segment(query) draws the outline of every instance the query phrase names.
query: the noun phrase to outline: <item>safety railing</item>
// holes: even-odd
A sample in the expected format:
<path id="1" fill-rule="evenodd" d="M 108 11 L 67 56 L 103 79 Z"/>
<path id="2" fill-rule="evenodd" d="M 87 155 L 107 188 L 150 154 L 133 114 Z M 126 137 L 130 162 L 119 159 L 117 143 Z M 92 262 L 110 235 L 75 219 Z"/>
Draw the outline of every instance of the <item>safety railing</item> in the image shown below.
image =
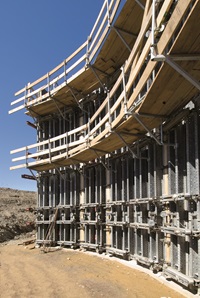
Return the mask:
<path id="1" fill-rule="evenodd" d="M 37 80 L 31 83 L 29 83 L 22 89 L 15 93 L 15 96 L 20 97 L 11 103 L 11 105 L 18 105 L 17 107 L 9 111 L 10 114 L 22 109 L 36 104 L 50 97 L 59 90 L 76 77 L 81 73 L 85 71 L 85 69 L 94 59 L 102 46 L 106 36 L 110 28 L 110 25 L 114 19 L 118 11 L 120 0 L 105 0 L 96 21 L 88 38 L 78 49 L 62 62 L 52 70 Z"/>
<path id="2" fill-rule="evenodd" d="M 152 15 L 150 8 L 145 16 L 138 36 L 128 59 L 125 63 L 121 73 L 113 87 L 110 91 L 108 90 L 104 101 L 98 109 L 85 125 L 48 140 L 32 145 L 11 151 L 11 154 L 21 152 L 25 152 L 25 156 L 18 157 L 12 160 L 14 162 L 25 160 L 26 164 L 21 164 L 13 167 L 10 169 L 15 169 L 25 167 L 31 167 L 53 162 L 71 157 L 88 148 L 93 146 L 103 140 L 106 136 L 118 127 L 125 119 L 129 110 L 133 113 L 136 108 L 142 103 L 145 97 L 146 96 L 139 96 L 144 93 L 148 93 L 150 87 L 154 80 L 156 80 L 156 75 L 160 70 L 157 66 L 157 62 L 152 62 L 149 58 L 151 47 L 151 35 L 147 39 L 141 51 L 140 46 L 143 43 L 145 34 L 149 28 Z M 159 40 L 157 46 L 159 53 L 163 53 L 171 40 L 174 39 L 174 34 L 184 15 L 188 8 L 191 1 L 188 1 L 188 4 L 176 14 L 176 22 L 173 21 L 166 26 L 165 33 L 167 37 Z M 164 17 L 168 11 L 173 1 L 169 0 L 165 0 L 156 18 L 157 27 L 161 25 Z M 75 138 L 76 141 L 69 143 L 67 137 L 73 134 L 77 134 Z M 112 100 L 121 86 L 123 86 L 123 90 L 116 100 Z M 64 139 L 64 145 L 60 146 L 55 146 L 55 141 Z M 40 151 L 41 146 L 48 143 L 48 148 L 42 151 Z M 129 73 L 129 79 L 125 85 L 124 75 Z M 104 110 L 105 116 L 98 122 L 99 116 Z M 81 130 L 85 132 L 85 136 L 81 138 L 78 137 Z M 34 153 L 28 153 L 31 149 L 37 150 Z M 33 161 L 34 158 L 38 159 Z"/>

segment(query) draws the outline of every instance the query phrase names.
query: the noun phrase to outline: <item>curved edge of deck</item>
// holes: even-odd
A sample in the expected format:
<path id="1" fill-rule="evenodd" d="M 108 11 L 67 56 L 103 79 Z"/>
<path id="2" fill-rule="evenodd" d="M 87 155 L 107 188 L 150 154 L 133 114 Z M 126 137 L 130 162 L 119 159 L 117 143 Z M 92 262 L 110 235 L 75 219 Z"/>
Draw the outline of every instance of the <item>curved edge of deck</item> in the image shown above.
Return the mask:
<path id="1" fill-rule="evenodd" d="M 60 167 L 76 163 L 86 163 L 94 159 L 98 156 L 104 155 L 122 147 L 126 144 L 132 144 L 132 143 L 163 123 L 163 119 L 167 118 L 181 106 L 183 106 L 198 93 L 200 89 L 199 80 L 200 78 L 198 70 L 200 63 L 198 54 L 199 32 L 198 10 L 200 5 L 198 0 L 192 6 L 192 1 L 178 1 L 169 19 L 165 24 L 164 31 L 154 31 L 153 35 L 146 36 L 152 21 L 152 7 L 146 7 L 144 13 L 140 31 L 136 39 L 130 54 L 124 64 L 118 77 L 111 90 L 106 89 L 105 98 L 98 110 L 92 115 L 86 124 L 63 134 L 55 137 L 11 152 L 12 153 L 24 152 L 24 155 L 13 159 L 13 162 L 25 161 L 26 162 L 11 168 L 14 169 L 25 167 L 39 171 L 49 170 L 55 167 L 55 164 Z M 172 1 L 166 0 L 160 10 L 155 21 L 159 29 L 163 24 L 163 20 L 171 7 Z M 184 38 L 191 30 L 197 33 L 188 37 L 187 44 L 184 43 Z M 104 110 L 104 117 L 96 123 L 99 115 Z M 156 46 L 152 47 L 152 38 L 157 39 Z M 75 141 L 69 142 L 69 135 L 74 135 Z M 84 133 L 84 137 L 79 138 L 80 130 Z M 56 146 L 56 141 L 63 145 Z M 166 101 L 166 93 L 170 93 Z M 123 87 L 119 96 L 119 89 Z M 34 149 L 35 151 L 30 153 L 29 151 Z M 154 137 L 152 133 L 150 137 Z"/>

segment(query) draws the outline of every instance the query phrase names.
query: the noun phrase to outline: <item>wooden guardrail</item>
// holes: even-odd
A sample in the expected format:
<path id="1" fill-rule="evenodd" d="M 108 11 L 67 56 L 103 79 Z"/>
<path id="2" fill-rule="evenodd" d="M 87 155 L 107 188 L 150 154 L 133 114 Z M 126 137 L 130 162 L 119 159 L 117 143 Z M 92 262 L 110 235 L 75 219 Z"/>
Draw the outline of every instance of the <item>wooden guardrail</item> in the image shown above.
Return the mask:
<path id="1" fill-rule="evenodd" d="M 105 38 L 107 34 L 110 29 L 110 25 L 114 19 L 118 11 L 120 0 L 105 0 L 101 10 L 94 25 L 90 34 L 85 42 L 81 46 L 62 62 L 52 70 L 35 81 L 27 84 L 24 88 L 15 93 L 15 96 L 21 96 L 10 104 L 13 105 L 18 105 L 17 107 L 9 111 L 9 115 L 24 108 L 28 105 L 33 105 L 39 102 L 43 99 L 43 91 L 51 95 L 61 88 L 66 85 L 66 80 L 73 76 L 74 77 L 79 74 L 80 70 L 84 71 L 88 63 L 93 61 L 102 45 Z"/>
<path id="2" fill-rule="evenodd" d="M 128 110 L 132 112 L 138 108 L 144 100 L 146 96 L 140 97 L 145 89 L 146 94 L 156 78 L 156 74 L 161 70 L 157 66 L 157 62 L 151 61 L 149 55 L 151 46 L 151 36 L 144 38 L 145 34 L 149 29 L 152 16 L 151 7 L 147 4 L 144 14 L 142 26 L 128 59 L 125 63 L 122 71 L 112 89 L 108 91 L 104 101 L 96 112 L 91 117 L 88 123 L 73 130 L 45 141 L 25 147 L 11 151 L 11 154 L 25 152 L 25 155 L 13 159 L 14 162 L 25 160 L 25 163 L 10 168 L 15 169 L 25 167 L 31 167 L 46 164 L 68 158 L 73 157 L 80 152 L 88 149 L 88 143 L 91 149 L 98 143 L 99 145 L 104 138 L 114 130 L 118 129 L 122 123 L 126 123 L 125 117 Z M 176 30 L 179 25 L 179 32 L 181 29 L 180 22 L 184 26 L 184 21 L 183 17 L 188 10 L 192 2 L 191 0 L 181 0 L 177 3 L 177 7 L 172 14 L 165 29 L 165 36 L 159 39 L 157 46 L 159 53 L 163 53 L 169 50 L 168 45 L 175 37 Z M 172 0 L 165 0 L 156 18 L 157 27 L 160 27 L 173 2 Z M 111 106 L 111 100 L 122 85 L 124 89 Z M 124 84 L 124 74 L 129 73 L 129 78 L 126 84 Z M 68 142 L 68 135 L 74 135 L 74 142 Z M 85 135 L 82 139 L 78 139 L 80 131 L 84 131 Z M 104 110 L 105 116 L 99 121 L 97 121 L 99 116 Z M 59 140 L 62 145 L 55 146 L 55 142 Z M 32 153 L 28 152 L 33 149 L 36 151 Z M 96 120 L 98 123 L 94 125 Z M 132 116 L 128 115 L 129 119 Z"/>

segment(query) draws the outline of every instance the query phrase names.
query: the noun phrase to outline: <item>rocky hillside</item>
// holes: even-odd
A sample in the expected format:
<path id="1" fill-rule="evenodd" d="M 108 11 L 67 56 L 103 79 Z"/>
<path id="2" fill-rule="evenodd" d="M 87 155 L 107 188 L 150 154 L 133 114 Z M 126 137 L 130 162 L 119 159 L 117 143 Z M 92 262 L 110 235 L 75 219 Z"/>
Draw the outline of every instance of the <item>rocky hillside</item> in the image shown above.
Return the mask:
<path id="1" fill-rule="evenodd" d="M 35 226 L 35 210 L 37 202 L 37 196 L 36 192 L 19 190 L 7 188 L 0 188 L 0 243 L 16 238 L 20 235 L 25 233 L 34 232 Z"/>

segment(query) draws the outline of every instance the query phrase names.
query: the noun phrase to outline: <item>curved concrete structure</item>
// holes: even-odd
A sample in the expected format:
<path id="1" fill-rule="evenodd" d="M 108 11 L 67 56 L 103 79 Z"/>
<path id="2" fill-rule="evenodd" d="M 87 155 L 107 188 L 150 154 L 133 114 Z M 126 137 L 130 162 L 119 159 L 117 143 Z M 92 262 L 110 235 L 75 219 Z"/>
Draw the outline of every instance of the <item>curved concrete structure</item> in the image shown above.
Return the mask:
<path id="1" fill-rule="evenodd" d="M 91 249 L 105 250 L 109 253 L 135 258 L 141 263 L 158 270 L 163 269 L 166 275 L 189 287 L 198 287 L 200 282 L 199 266 L 189 266 L 190 258 L 199 265 L 200 204 L 199 199 L 200 180 L 199 176 L 199 130 L 200 56 L 200 0 L 166 0 L 162 1 L 148 0 L 126 1 L 112 0 L 104 2 L 96 22 L 86 42 L 63 62 L 46 75 L 17 92 L 17 98 L 11 105 L 17 105 L 10 113 L 25 108 L 28 115 L 36 119 L 38 142 L 10 152 L 19 155 L 12 161 L 18 164 L 11 169 L 26 168 L 38 171 L 39 195 L 38 243 L 44 243 L 47 226 L 51 225 L 53 213 L 60 232 L 54 232 L 54 243 L 79 246 Z M 184 253 L 184 266 L 180 258 L 176 264 L 175 259 L 180 257 L 185 242 L 187 247 Z M 190 145 L 190 137 L 194 144 L 194 157 Z M 145 241 L 149 244 L 148 251 L 145 251 Z M 170 242 L 174 244 L 169 249 Z"/>

